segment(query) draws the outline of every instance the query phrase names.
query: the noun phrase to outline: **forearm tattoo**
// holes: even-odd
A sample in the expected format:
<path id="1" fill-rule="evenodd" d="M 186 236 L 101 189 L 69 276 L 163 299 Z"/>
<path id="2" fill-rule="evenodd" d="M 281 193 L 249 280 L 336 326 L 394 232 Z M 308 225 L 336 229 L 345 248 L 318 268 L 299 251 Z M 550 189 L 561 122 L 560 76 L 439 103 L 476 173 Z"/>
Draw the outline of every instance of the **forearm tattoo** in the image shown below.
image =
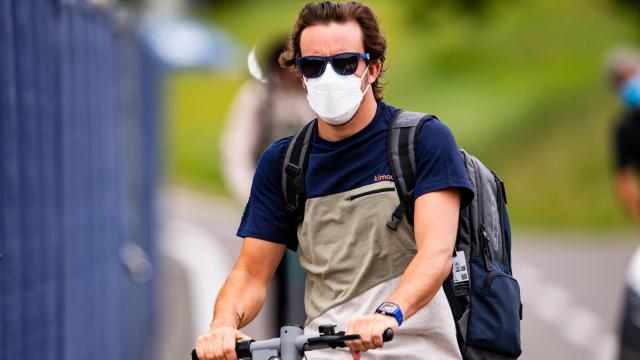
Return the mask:
<path id="1" fill-rule="evenodd" d="M 242 321 L 243 320 L 245 315 L 244 312 L 241 314 L 240 314 L 236 312 L 236 319 L 238 327 L 241 325 Z"/>

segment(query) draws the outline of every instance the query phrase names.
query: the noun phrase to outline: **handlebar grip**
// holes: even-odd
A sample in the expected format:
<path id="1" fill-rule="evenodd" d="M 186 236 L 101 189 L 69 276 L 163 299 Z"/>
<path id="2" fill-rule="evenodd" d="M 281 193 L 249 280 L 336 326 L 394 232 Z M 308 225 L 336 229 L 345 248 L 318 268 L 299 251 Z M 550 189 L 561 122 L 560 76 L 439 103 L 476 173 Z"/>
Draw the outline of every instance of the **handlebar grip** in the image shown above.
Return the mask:
<path id="1" fill-rule="evenodd" d="M 251 339 L 253 340 L 247 340 L 236 343 L 236 347 L 235 349 L 238 359 L 246 359 L 244 358 L 250 359 L 252 356 L 250 349 L 250 345 L 256 340 Z M 195 349 L 193 349 L 191 353 L 191 359 L 194 360 L 199 360 Z"/>
<path id="2" fill-rule="evenodd" d="M 384 342 L 388 342 L 392 340 L 393 340 L 394 334 L 392 329 L 390 328 L 388 328 L 384 331 L 383 336 L 383 340 Z"/>
<path id="3" fill-rule="evenodd" d="M 252 354 L 250 350 L 250 344 L 254 342 L 253 338 L 252 340 L 247 340 L 236 343 L 236 347 L 235 349 L 238 359 L 246 359 L 244 358 L 250 359 L 252 358 Z"/>

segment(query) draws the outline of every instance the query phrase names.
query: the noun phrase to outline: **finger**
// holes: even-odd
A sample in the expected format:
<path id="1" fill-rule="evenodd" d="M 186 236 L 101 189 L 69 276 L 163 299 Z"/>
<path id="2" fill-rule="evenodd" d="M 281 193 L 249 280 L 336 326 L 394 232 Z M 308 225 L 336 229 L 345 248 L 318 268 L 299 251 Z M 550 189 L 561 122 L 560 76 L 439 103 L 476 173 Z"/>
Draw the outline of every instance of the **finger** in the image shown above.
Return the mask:
<path id="1" fill-rule="evenodd" d="M 363 345 L 367 350 L 375 348 L 373 343 L 372 336 L 372 329 L 371 325 L 369 325 L 362 329 L 361 338 Z"/>
<path id="2" fill-rule="evenodd" d="M 213 355 L 212 360 L 225 360 L 224 355 L 224 353 L 222 349 L 222 335 L 223 334 L 217 333 L 212 344 L 212 351 Z"/>
<path id="3" fill-rule="evenodd" d="M 348 324 L 346 330 L 346 335 L 353 335 L 354 333 L 355 325 L 355 321 L 353 318 Z"/>
<path id="4" fill-rule="evenodd" d="M 236 341 L 244 341 L 249 340 L 252 338 L 241 332 L 236 330 Z"/>
<path id="5" fill-rule="evenodd" d="M 201 351 L 202 355 L 198 354 L 198 356 L 199 360 L 213 360 L 212 353 L 210 349 L 210 340 L 208 337 L 204 337 L 203 341 L 200 344 Z"/>
<path id="6" fill-rule="evenodd" d="M 359 360 L 361 359 L 361 355 L 360 352 L 356 351 L 357 352 L 352 352 L 352 359 L 355 360 Z"/>
<path id="7" fill-rule="evenodd" d="M 356 340 L 353 340 L 353 345 L 355 349 L 353 350 L 361 352 L 366 352 L 367 348 L 364 345 L 362 341 L 362 337 L 363 335 L 362 331 L 365 330 L 359 325 L 361 324 L 356 324 L 356 326 L 354 330 L 355 333 L 360 335 L 360 339 Z"/>
<path id="8" fill-rule="evenodd" d="M 383 333 L 386 329 L 387 328 L 380 327 L 376 327 L 372 332 L 371 334 L 373 343 L 376 348 L 381 348 L 384 346 Z"/>
<path id="9" fill-rule="evenodd" d="M 206 354 L 204 346 L 204 339 L 201 335 L 196 341 L 196 345 L 195 347 L 197 356 L 199 360 L 206 360 Z"/>
<path id="10" fill-rule="evenodd" d="M 367 352 L 369 350 L 360 340 L 360 342 L 356 344 L 356 348 L 357 347 L 359 352 Z"/>
<path id="11" fill-rule="evenodd" d="M 348 324 L 345 333 L 347 335 L 351 335 L 355 334 L 353 332 L 354 327 L 353 324 L 353 320 L 351 320 Z M 351 352 L 356 352 L 357 350 L 353 341 L 345 341 L 345 343 L 349 348 Z"/>
<path id="12" fill-rule="evenodd" d="M 216 343 L 218 340 L 218 336 L 220 336 L 215 334 L 211 337 L 210 337 L 208 342 L 205 347 L 205 349 L 207 353 L 207 360 L 216 360 L 215 349 L 216 351 Z"/>
<path id="13" fill-rule="evenodd" d="M 358 349 L 355 344 L 355 341 L 353 340 L 349 340 L 351 341 L 345 341 L 345 345 L 347 345 L 347 346 L 351 352 L 357 352 L 358 350 Z"/>
<path id="14" fill-rule="evenodd" d="M 228 333 L 223 339 L 222 346 L 223 344 L 223 350 L 225 357 L 226 360 L 237 360 L 237 358 L 235 350 L 236 338 L 236 334 L 234 333 Z"/>

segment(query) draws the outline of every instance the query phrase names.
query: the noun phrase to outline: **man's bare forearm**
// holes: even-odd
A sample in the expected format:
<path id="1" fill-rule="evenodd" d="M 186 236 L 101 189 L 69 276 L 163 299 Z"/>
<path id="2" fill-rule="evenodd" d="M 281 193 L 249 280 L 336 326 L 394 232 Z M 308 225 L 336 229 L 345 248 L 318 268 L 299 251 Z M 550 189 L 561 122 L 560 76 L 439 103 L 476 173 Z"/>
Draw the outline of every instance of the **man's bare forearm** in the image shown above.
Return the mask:
<path id="1" fill-rule="evenodd" d="M 267 291 L 264 286 L 254 281 L 250 274 L 243 270 L 235 270 L 231 272 L 219 294 L 215 304 L 214 315 L 211 325 L 212 328 L 215 327 L 227 326 L 239 329 L 245 326 L 249 323 L 256 317 L 264 303 Z"/>
<path id="2" fill-rule="evenodd" d="M 404 319 L 407 319 L 429 303 L 440 289 L 444 281 L 449 274 L 451 269 L 451 258 L 449 254 L 442 256 L 435 257 L 418 253 L 414 258 L 407 268 L 404 275 L 402 276 L 400 284 L 388 300 L 399 305 L 403 312 Z"/>
<path id="3" fill-rule="evenodd" d="M 401 279 L 400 284 L 388 300 L 399 305 L 406 319 L 429 303 L 441 288 L 444 281 L 451 272 L 451 257 L 456 241 L 460 203 L 460 192 L 455 189 L 449 189 L 420 196 L 415 203 L 415 235 L 417 250 L 417 254 L 410 263 Z"/>
<path id="4" fill-rule="evenodd" d="M 635 170 L 631 168 L 624 168 L 618 172 L 616 180 L 616 191 L 619 199 L 633 220 L 640 226 L 640 190 L 638 184 L 638 179 Z"/>
<path id="5" fill-rule="evenodd" d="M 211 323 L 211 328 L 226 326 L 239 329 L 251 322 L 257 315 L 264 303 L 266 297 L 268 285 L 285 251 L 285 245 L 270 242 L 249 237 L 244 240 L 240 255 L 219 294 L 214 309 L 214 317 Z"/>

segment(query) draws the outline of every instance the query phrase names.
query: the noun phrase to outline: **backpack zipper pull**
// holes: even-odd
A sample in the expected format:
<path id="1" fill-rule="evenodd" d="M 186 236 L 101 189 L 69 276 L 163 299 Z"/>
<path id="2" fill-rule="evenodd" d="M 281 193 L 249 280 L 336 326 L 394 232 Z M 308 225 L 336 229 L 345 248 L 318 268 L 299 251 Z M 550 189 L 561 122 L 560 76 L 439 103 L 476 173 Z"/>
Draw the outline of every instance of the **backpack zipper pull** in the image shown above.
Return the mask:
<path id="1" fill-rule="evenodd" d="M 489 236 L 487 232 L 484 224 L 480 224 L 478 230 L 480 239 L 483 252 L 483 256 L 485 264 L 487 271 L 492 272 L 491 263 L 491 254 L 489 248 Z"/>

